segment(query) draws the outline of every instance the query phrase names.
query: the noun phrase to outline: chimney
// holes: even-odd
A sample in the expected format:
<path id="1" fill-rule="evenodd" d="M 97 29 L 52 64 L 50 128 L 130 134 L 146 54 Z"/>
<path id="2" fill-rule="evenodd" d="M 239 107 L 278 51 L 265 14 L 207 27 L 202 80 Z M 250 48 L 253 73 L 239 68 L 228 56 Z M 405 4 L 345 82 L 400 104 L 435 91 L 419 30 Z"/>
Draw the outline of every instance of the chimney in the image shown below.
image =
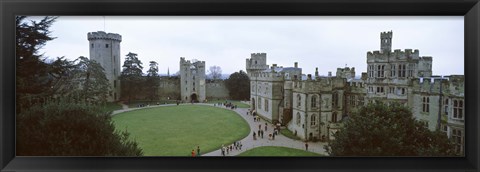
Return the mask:
<path id="1" fill-rule="evenodd" d="M 298 62 L 295 62 L 294 65 L 295 68 L 298 68 Z"/>
<path id="2" fill-rule="evenodd" d="M 312 75 L 310 74 L 308 74 L 307 77 L 308 80 L 312 80 Z"/>
<path id="3" fill-rule="evenodd" d="M 318 71 L 318 67 L 316 67 L 315 73 L 315 77 L 318 78 L 319 77 L 318 73 L 319 75 Z"/>
<path id="4" fill-rule="evenodd" d="M 328 73 L 328 77 L 332 77 L 332 72 L 330 70 Z"/>

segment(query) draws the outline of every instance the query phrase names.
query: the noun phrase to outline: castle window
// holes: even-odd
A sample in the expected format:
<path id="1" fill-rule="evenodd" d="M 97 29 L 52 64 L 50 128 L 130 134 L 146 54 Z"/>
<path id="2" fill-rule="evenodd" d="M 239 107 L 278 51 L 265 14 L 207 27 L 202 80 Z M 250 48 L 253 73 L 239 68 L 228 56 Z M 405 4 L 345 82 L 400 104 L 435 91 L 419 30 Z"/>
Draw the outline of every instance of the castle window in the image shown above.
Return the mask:
<path id="1" fill-rule="evenodd" d="M 413 71 L 415 66 L 413 65 L 415 64 L 409 64 L 408 69 L 408 77 L 413 77 Z"/>
<path id="2" fill-rule="evenodd" d="M 384 93 L 384 87 L 377 87 L 377 93 Z"/>
<path id="3" fill-rule="evenodd" d="M 333 108 L 337 108 L 339 104 L 338 103 L 339 101 L 338 100 L 339 98 L 338 93 L 333 93 L 332 102 L 332 106 Z"/>
<path id="4" fill-rule="evenodd" d="M 262 102 L 262 98 L 260 98 L 262 97 L 258 98 L 258 109 L 261 109 L 262 105 L 261 107 Z"/>
<path id="5" fill-rule="evenodd" d="M 429 112 L 429 97 L 423 97 L 423 112 Z"/>
<path id="6" fill-rule="evenodd" d="M 300 107 L 301 105 L 301 98 L 300 94 L 297 94 L 297 107 Z"/>
<path id="7" fill-rule="evenodd" d="M 265 99 L 265 111 L 268 112 L 269 110 L 269 103 L 268 99 Z"/>
<path id="8" fill-rule="evenodd" d="M 257 64 L 257 61 L 255 61 L 255 64 Z"/>
<path id="9" fill-rule="evenodd" d="M 114 88 L 116 88 L 116 86 L 117 80 L 114 80 Z"/>
<path id="10" fill-rule="evenodd" d="M 391 77 L 395 77 L 396 75 L 396 66 L 397 65 L 393 64 L 391 66 Z"/>
<path id="11" fill-rule="evenodd" d="M 331 122 L 336 123 L 337 121 L 337 113 L 335 112 L 332 113 Z"/>
<path id="12" fill-rule="evenodd" d="M 350 101 L 349 99 L 350 106 L 355 107 L 356 106 L 355 101 L 355 97 L 357 96 L 354 95 L 353 95 L 349 96 Z"/>
<path id="13" fill-rule="evenodd" d="M 92 48 L 94 48 L 94 44 L 92 42 L 91 47 Z"/>
<path id="14" fill-rule="evenodd" d="M 109 48 L 109 44 L 105 44 L 105 48 Z"/>
<path id="15" fill-rule="evenodd" d="M 374 65 L 369 65 L 368 69 L 369 77 L 372 78 L 374 77 Z"/>
<path id="16" fill-rule="evenodd" d="M 296 119 L 296 123 L 299 127 L 300 126 L 301 120 L 301 116 L 299 112 L 297 112 Z"/>
<path id="17" fill-rule="evenodd" d="M 394 94 L 395 90 L 395 88 L 393 87 L 389 87 L 389 93 Z"/>
<path id="18" fill-rule="evenodd" d="M 456 153 L 461 153 L 463 148 L 462 149 L 463 145 L 463 138 L 462 131 L 458 129 L 453 129 L 452 132 L 452 138 L 455 143 L 455 149 Z"/>
<path id="19" fill-rule="evenodd" d="M 312 114 L 311 117 L 311 122 L 310 120 L 311 124 L 309 125 L 314 126 L 316 125 L 316 120 L 317 122 L 316 118 L 316 114 Z"/>
<path id="20" fill-rule="evenodd" d="M 444 105 L 444 109 L 445 115 L 449 116 L 448 115 L 449 109 L 449 99 L 447 99 L 449 98 L 445 99 Z"/>
<path id="21" fill-rule="evenodd" d="M 317 100 L 317 96 L 315 95 L 314 94 L 311 98 L 311 108 L 316 108 Z"/>
<path id="22" fill-rule="evenodd" d="M 380 77 L 378 78 L 383 77 L 384 77 L 384 71 L 385 65 L 377 65 L 378 70 L 377 71 L 377 77 Z"/>
<path id="23" fill-rule="evenodd" d="M 453 118 L 456 119 L 463 119 L 464 114 L 463 113 L 463 100 L 454 100 L 453 103 L 454 101 L 453 108 Z"/>
<path id="24" fill-rule="evenodd" d="M 404 64 L 400 64 L 399 66 L 399 70 L 398 68 L 399 72 L 398 73 L 399 77 L 406 77 L 406 65 Z"/>

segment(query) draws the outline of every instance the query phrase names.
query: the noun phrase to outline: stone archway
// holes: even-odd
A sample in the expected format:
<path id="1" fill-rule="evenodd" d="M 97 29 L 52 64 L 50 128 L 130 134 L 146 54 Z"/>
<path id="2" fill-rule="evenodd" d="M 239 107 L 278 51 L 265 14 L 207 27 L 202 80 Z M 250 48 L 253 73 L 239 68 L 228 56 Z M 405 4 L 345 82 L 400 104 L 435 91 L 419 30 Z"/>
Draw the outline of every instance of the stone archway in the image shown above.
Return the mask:
<path id="1" fill-rule="evenodd" d="M 196 102 L 198 102 L 198 97 L 196 93 L 194 93 L 190 95 L 191 101 Z"/>

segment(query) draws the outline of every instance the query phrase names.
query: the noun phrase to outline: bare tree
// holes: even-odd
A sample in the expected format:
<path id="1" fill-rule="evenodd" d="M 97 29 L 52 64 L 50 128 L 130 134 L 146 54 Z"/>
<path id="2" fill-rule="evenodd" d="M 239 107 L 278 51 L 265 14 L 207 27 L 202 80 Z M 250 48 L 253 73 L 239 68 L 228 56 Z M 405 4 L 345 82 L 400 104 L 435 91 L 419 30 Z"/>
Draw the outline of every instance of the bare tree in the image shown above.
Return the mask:
<path id="1" fill-rule="evenodd" d="M 209 77 L 213 79 L 214 80 L 221 79 L 222 71 L 220 67 L 218 66 L 214 66 L 216 65 L 210 67 L 208 73 L 209 71 Z"/>

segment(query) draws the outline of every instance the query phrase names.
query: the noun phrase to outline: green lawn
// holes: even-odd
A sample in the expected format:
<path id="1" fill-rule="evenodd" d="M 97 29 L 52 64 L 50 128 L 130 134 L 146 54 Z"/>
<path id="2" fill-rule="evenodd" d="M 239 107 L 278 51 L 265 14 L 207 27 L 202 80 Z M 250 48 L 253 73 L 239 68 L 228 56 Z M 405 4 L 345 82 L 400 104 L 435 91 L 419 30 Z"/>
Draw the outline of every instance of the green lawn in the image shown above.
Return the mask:
<path id="1" fill-rule="evenodd" d="M 230 144 L 245 137 L 250 133 L 250 129 L 247 123 L 244 119 L 234 112 L 229 110 L 207 106 L 197 105 L 183 105 L 142 109 L 118 114 L 112 117 L 118 131 L 127 129 L 131 134 L 131 138 L 135 139 L 143 150 L 145 156 L 191 156 L 191 150 L 195 148 L 199 145 L 201 149 L 201 154 L 209 152 L 220 148 L 222 144 Z"/>
<path id="2" fill-rule="evenodd" d="M 209 100 L 208 103 L 211 104 L 218 103 L 222 103 L 222 104 L 226 102 L 226 101 L 229 102 L 234 103 L 232 104 L 237 105 L 238 108 L 250 108 L 250 105 L 240 102 L 242 101 L 234 100 Z"/>
<path id="3" fill-rule="evenodd" d="M 262 146 L 264 147 L 259 147 L 248 150 L 238 155 L 239 156 L 325 156 L 320 154 L 312 152 L 308 152 L 303 150 L 291 148 L 274 146 Z"/>
<path id="4" fill-rule="evenodd" d="M 289 138 L 296 140 L 301 140 L 301 138 L 298 138 L 300 137 L 293 135 L 295 134 L 290 131 L 291 130 L 285 129 L 281 129 L 280 132 L 281 134 Z"/>

